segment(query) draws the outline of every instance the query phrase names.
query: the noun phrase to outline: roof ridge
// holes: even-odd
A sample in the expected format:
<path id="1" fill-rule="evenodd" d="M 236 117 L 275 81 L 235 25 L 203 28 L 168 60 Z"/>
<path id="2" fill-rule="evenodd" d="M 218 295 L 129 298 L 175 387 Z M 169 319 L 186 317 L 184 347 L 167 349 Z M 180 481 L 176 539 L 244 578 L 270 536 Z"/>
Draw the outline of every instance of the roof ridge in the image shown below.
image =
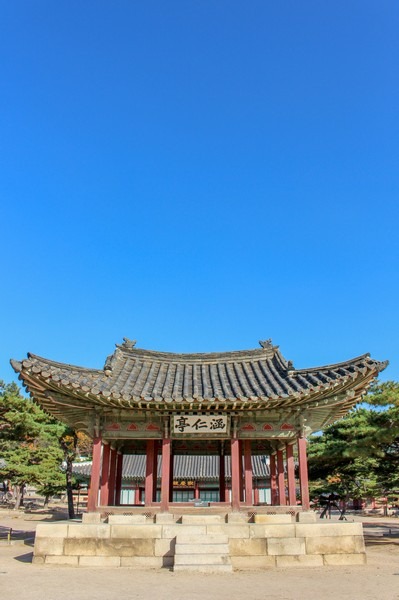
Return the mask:
<path id="1" fill-rule="evenodd" d="M 182 353 L 159 351 L 133 347 L 134 348 L 127 348 L 121 345 L 117 345 L 117 349 L 113 356 L 117 356 L 117 351 L 131 357 L 147 357 L 153 360 L 167 361 L 179 363 L 183 363 L 196 361 L 201 362 L 219 362 L 221 358 L 233 361 L 241 358 L 250 360 L 255 357 L 260 358 L 273 358 L 278 351 L 278 347 L 228 351 L 214 352 Z"/>

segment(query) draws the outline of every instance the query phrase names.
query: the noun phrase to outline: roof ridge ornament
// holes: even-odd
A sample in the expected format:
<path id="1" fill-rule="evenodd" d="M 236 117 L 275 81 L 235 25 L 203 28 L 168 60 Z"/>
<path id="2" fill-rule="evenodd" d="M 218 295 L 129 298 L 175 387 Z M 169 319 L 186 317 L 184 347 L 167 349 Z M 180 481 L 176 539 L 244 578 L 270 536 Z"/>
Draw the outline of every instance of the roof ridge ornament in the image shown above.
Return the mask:
<path id="1" fill-rule="evenodd" d="M 274 349 L 274 347 L 272 343 L 272 339 L 270 338 L 266 340 L 259 340 L 259 342 L 260 346 L 264 349 L 270 350 Z"/>
<path id="2" fill-rule="evenodd" d="M 137 342 L 137 340 L 130 340 L 129 338 L 125 337 L 123 339 L 122 347 L 126 348 L 127 349 L 133 349 Z"/>

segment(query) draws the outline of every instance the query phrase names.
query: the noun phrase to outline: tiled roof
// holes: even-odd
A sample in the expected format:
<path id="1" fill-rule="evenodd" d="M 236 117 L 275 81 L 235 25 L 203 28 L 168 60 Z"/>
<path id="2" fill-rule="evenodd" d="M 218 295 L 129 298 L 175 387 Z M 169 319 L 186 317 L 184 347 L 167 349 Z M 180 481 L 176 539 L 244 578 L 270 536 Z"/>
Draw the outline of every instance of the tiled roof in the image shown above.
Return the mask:
<path id="1" fill-rule="evenodd" d="M 174 455 L 173 475 L 174 479 L 213 480 L 217 480 L 219 476 L 219 457 L 214 455 L 200 456 L 202 455 Z M 145 455 L 138 455 L 125 455 L 123 461 L 122 476 L 123 480 L 144 480 L 145 476 L 145 463 L 146 459 Z M 269 465 L 266 456 L 256 455 L 251 457 L 252 462 L 253 476 L 256 478 L 268 478 L 270 475 Z M 91 472 L 91 462 L 74 463 L 73 469 L 74 473 L 89 477 Z M 231 478 L 231 468 L 230 455 L 225 455 L 225 469 L 227 478 Z M 162 460 L 162 456 L 158 457 L 158 470 L 157 474 L 159 479 L 161 478 Z"/>
<path id="2" fill-rule="evenodd" d="M 340 363 L 314 368 L 296 370 L 270 341 L 262 342 L 260 349 L 219 353 L 180 354 L 150 351 L 136 348 L 135 343 L 125 340 L 107 360 L 102 370 L 89 369 L 56 362 L 30 354 L 21 363 L 12 359 L 11 364 L 32 395 L 43 407 L 55 416 L 70 423 L 84 422 L 89 410 L 102 408 L 168 410 L 172 408 L 228 410 L 234 408 L 253 410 L 268 408 L 296 408 L 311 401 L 316 402 L 330 395 L 347 392 L 347 398 L 339 398 L 340 407 L 336 416 L 341 416 L 359 400 L 369 384 L 387 364 L 370 358 L 368 354 Z"/>

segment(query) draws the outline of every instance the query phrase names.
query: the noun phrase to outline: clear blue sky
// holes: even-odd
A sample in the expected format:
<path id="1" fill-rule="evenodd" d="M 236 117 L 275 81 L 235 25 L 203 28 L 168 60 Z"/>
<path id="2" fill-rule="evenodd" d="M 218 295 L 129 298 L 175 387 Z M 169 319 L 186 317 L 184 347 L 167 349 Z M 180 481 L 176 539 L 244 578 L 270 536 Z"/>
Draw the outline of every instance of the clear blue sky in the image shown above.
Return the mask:
<path id="1" fill-rule="evenodd" d="M 392 361 L 381 379 L 399 379 L 398 257 L 399 185 L 399 4 L 395 1 L 249 1 L 225 0 L 135 1 L 18 0 L 1 3 L 0 185 L 1 209 L 0 379 L 13 380 L 9 357 L 22 359 L 28 351 L 59 361 L 99 368 L 124 336 L 138 340 L 139 347 L 168 351 L 218 351 L 258 347 L 258 340 L 270 338 L 298 368 L 337 362 L 368 352 L 377 359 Z"/>

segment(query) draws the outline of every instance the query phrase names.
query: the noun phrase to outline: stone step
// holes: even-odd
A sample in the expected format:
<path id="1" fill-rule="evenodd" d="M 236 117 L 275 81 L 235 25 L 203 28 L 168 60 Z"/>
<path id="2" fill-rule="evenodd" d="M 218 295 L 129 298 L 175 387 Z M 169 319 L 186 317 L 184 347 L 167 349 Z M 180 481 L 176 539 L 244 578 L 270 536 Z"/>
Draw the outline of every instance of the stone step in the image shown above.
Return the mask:
<path id="1" fill-rule="evenodd" d="M 220 555 L 198 554 L 175 554 L 175 565 L 221 565 L 230 564 L 230 557 L 227 555 Z"/>
<path id="2" fill-rule="evenodd" d="M 185 534 L 184 533 L 176 535 L 176 544 L 208 544 L 206 545 L 215 544 L 228 544 L 229 539 L 227 535 L 217 534 L 200 535 L 194 534 Z"/>
<path id="3" fill-rule="evenodd" d="M 211 565 L 175 565 L 172 571 L 176 572 L 183 571 L 189 572 L 210 573 L 219 573 L 223 572 L 228 573 L 232 573 L 233 569 L 231 564 Z"/>
<path id="4" fill-rule="evenodd" d="M 176 544 L 175 549 L 175 555 L 194 554 L 208 554 L 225 555 L 229 555 L 229 545 L 227 544 Z"/>
<path id="5" fill-rule="evenodd" d="M 219 515 L 182 515 L 182 525 L 197 525 L 225 524 L 225 516 Z"/>

